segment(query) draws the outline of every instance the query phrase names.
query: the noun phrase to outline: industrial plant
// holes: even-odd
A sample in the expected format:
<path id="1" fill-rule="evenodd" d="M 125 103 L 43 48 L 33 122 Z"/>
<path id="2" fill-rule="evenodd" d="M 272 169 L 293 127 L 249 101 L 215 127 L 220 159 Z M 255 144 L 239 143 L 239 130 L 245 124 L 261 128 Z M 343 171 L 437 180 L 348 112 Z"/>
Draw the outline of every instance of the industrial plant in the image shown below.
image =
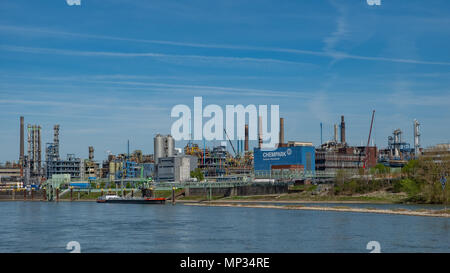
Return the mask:
<path id="1" fill-rule="evenodd" d="M 138 189 L 144 185 L 154 187 L 183 187 L 190 188 L 189 192 L 195 192 L 196 187 L 205 190 L 206 185 L 217 187 L 225 187 L 266 185 L 265 190 L 252 191 L 247 188 L 246 192 L 268 193 L 271 186 L 286 189 L 288 185 L 295 183 L 332 183 L 340 170 L 355 174 L 381 164 L 394 169 L 403 167 L 409 160 L 419 157 L 428 150 L 422 148 L 420 142 L 420 123 L 414 119 L 412 128 L 414 135 L 413 146 L 405 141 L 402 129 L 395 129 L 391 136 L 387 136 L 387 145 L 384 149 L 370 144 L 375 112 L 373 110 L 367 145 L 351 146 L 346 138 L 346 125 L 344 116 L 340 116 L 340 123 L 333 126 L 334 134 L 332 139 L 322 142 L 323 124 L 320 124 L 321 132 L 321 144 L 316 146 L 311 142 L 298 140 L 285 140 L 284 118 L 279 118 L 280 128 L 278 143 L 273 149 L 263 149 L 261 118 L 259 116 L 258 145 L 252 149 L 249 145 L 249 127 L 245 125 L 245 140 L 231 140 L 224 129 L 226 139 L 216 146 L 208 147 L 204 141 L 190 141 L 183 147 L 177 147 L 177 143 L 171 135 L 156 134 L 153 139 L 153 154 L 143 154 L 141 150 L 130 151 L 130 144 L 128 140 L 126 153 L 116 155 L 110 154 L 103 161 L 95 160 L 93 146 L 86 147 L 89 155 L 87 159 L 83 159 L 74 154 L 67 154 L 64 158 L 60 154 L 60 146 L 65 144 L 60 139 L 60 134 L 64 135 L 64 128 L 58 124 L 53 125 L 53 141 L 46 143 L 43 157 L 42 152 L 42 126 L 27 124 L 27 148 L 25 152 L 25 124 L 24 117 L 20 117 L 20 137 L 19 158 L 17 162 L 10 162 L 0 165 L 0 189 L 15 189 L 24 188 L 61 190 L 65 187 L 95 189 L 129 187 Z M 192 175 L 196 172 L 201 175 Z"/>

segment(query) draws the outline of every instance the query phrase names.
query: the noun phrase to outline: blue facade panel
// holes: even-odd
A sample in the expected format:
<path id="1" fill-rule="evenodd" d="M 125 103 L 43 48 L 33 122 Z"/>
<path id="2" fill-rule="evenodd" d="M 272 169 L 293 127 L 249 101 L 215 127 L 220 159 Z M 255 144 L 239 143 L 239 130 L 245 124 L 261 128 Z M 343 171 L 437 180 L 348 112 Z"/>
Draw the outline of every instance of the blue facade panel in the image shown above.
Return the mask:
<path id="1" fill-rule="evenodd" d="M 309 146 L 295 146 L 291 147 L 281 147 L 276 149 L 272 151 L 264 150 L 257 148 L 254 149 L 254 171 L 270 171 L 272 165 L 303 165 L 305 171 L 310 171 L 314 172 L 315 168 L 315 147 Z"/>
<path id="2" fill-rule="evenodd" d="M 86 189 L 90 188 L 90 183 L 82 182 L 73 182 L 69 184 L 71 185 L 69 186 L 76 188 L 82 189 Z"/>

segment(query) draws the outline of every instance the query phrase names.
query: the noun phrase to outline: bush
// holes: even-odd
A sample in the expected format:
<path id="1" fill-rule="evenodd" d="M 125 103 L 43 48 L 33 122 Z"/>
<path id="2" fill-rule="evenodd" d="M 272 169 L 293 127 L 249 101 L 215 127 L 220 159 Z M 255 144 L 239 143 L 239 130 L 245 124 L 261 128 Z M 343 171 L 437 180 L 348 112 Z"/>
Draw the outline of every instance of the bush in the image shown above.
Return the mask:
<path id="1" fill-rule="evenodd" d="M 204 176 L 202 172 L 199 168 L 196 168 L 195 170 L 190 173 L 191 178 L 197 178 L 197 182 L 198 180 L 199 182 L 204 180 Z"/>
<path id="2" fill-rule="evenodd" d="M 400 185 L 401 191 L 405 192 L 410 196 L 412 196 L 418 194 L 420 191 L 420 186 L 416 181 L 407 178 L 400 181 Z"/>
<path id="3" fill-rule="evenodd" d="M 402 185 L 401 180 L 394 180 L 392 183 L 392 192 L 394 193 L 398 193 L 402 192 L 403 188 L 402 190 Z"/>
<path id="4" fill-rule="evenodd" d="M 371 173 L 374 174 L 389 174 L 390 172 L 390 168 L 380 163 L 378 163 L 375 167 L 371 169 Z"/>
<path id="5" fill-rule="evenodd" d="M 409 175 L 412 175 L 416 173 L 416 171 L 419 167 L 419 160 L 410 160 L 402 169 L 402 173 Z"/>

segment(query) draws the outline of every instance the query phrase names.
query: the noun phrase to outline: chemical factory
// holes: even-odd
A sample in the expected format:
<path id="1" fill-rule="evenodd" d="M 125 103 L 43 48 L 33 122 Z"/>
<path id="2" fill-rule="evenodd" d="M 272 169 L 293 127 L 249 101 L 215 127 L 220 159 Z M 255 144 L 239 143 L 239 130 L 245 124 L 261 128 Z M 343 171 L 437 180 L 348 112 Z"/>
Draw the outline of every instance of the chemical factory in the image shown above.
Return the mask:
<path id="1" fill-rule="evenodd" d="M 13 187 L 17 188 L 26 187 L 39 188 L 48 181 L 61 179 L 75 183 L 104 183 L 110 184 L 137 183 L 200 183 L 205 181 L 217 183 L 224 182 L 255 182 L 260 181 L 283 182 L 312 180 L 323 181 L 330 181 L 335 177 L 338 169 L 356 173 L 361 169 L 372 168 L 378 163 L 393 168 L 400 168 L 426 151 L 420 146 L 420 123 L 415 119 L 412 126 L 414 137 L 412 146 L 402 137 L 403 131 L 397 128 L 387 139 L 387 147 L 380 149 L 370 143 L 375 112 L 373 111 L 367 145 L 363 146 L 350 146 L 346 139 L 346 130 L 345 117 L 341 115 L 340 124 L 334 124 L 334 138 L 315 147 L 312 142 L 294 140 L 284 141 L 284 119 L 280 118 L 280 129 L 278 143 L 273 149 L 262 148 L 263 139 L 261 125 L 258 129 L 258 145 L 251 150 L 249 146 L 249 127 L 245 124 L 245 139 L 232 141 L 224 130 L 226 141 L 222 141 L 219 146 L 207 147 L 205 143 L 195 143 L 191 140 L 183 147 L 177 148 L 174 138 L 170 135 L 157 134 L 153 139 L 153 154 L 144 155 L 140 149 L 130 153 L 129 142 L 126 153 L 116 155 L 110 154 L 104 161 L 95 161 L 94 156 L 94 146 L 87 147 L 89 154 L 87 160 L 68 153 L 64 159 L 60 154 L 60 133 L 64 133 L 64 128 L 57 124 L 53 126 L 53 141 L 45 145 L 45 160 L 42 162 L 42 127 L 38 125 L 27 125 L 27 149 L 25 153 L 25 130 L 24 117 L 20 117 L 20 149 L 18 163 L 10 162 L 0 165 L 0 188 Z M 202 174 L 202 180 L 192 175 L 196 171 Z M 322 141 L 322 123 L 321 125 L 321 143 Z"/>

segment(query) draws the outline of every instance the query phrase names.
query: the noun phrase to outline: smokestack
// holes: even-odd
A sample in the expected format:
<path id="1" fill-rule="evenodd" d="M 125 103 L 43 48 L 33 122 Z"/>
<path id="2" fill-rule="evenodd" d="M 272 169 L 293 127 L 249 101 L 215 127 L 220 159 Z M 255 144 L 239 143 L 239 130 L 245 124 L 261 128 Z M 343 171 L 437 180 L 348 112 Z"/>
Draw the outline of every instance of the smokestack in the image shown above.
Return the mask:
<path id="1" fill-rule="evenodd" d="M 93 146 L 89 146 L 89 161 L 93 161 L 94 157 L 94 148 Z"/>
<path id="2" fill-rule="evenodd" d="M 420 123 L 416 120 L 414 120 L 414 152 L 416 157 L 419 156 L 420 152 Z"/>
<path id="3" fill-rule="evenodd" d="M 28 143 L 28 147 L 27 152 L 28 152 L 27 165 L 28 172 L 30 171 L 31 167 L 32 151 L 31 152 L 32 143 L 31 134 L 32 126 L 28 124 L 27 126 L 27 130 L 28 134 L 27 133 L 28 138 L 27 139 Z"/>
<path id="4" fill-rule="evenodd" d="M 38 173 L 40 177 L 42 174 L 41 153 L 41 126 L 37 126 L 37 153 L 38 159 L 37 157 L 38 163 Z"/>
<path id="5" fill-rule="evenodd" d="M 337 143 L 338 141 L 338 125 L 336 124 L 334 124 L 334 142 Z"/>
<path id="6" fill-rule="evenodd" d="M 345 125 L 344 116 L 341 116 L 341 143 L 344 144 L 346 143 L 345 129 Z"/>
<path id="7" fill-rule="evenodd" d="M 258 148 L 262 148 L 263 139 L 262 132 L 262 118 L 263 117 L 259 116 L 258 129 Z"/>
<path id="8" fill-rule="evenodd" d="M 37 171 L 37 132 L 37 127 L 36 125 L 32 125 L 32 149 L 33 157 L 32 155 L 33 169 L 33 173 L 34 175 Z"/>
<path id="9" fill-rule="evenodd" d="M 58 159 L 59 161 L 59 125 L 57 124 L 55 125 L 54 126 L 54 142 L 53 140 L 54 148 L 54 152 Z"/>
<path id="10" fill-rule="evenodd" d="M 249 148 L 249 136 L 248 125 L 245 125 L 245 141 L 244 148 L 245 152 L 247 152 Z"/>
<path id="11" fill-rule="evenodd" d="M 323 125 L 321 121 L 320 126 L 320 132 L 321 146 L 323 143 Z"/>
<path id="12" fill-rule="evenodd" d="M 24 118 L 22 115 L 20 118 L 20 155 L 19 160 L 21 165 L 23 165 L 24 157 Z"/>
<path id="13" fill-rule="evenodd" d="M 280 118 L 280 124 L 279 141 L 279 145 L 277 146 L 282 147 L 284 143 L 284 118 Z"/>

